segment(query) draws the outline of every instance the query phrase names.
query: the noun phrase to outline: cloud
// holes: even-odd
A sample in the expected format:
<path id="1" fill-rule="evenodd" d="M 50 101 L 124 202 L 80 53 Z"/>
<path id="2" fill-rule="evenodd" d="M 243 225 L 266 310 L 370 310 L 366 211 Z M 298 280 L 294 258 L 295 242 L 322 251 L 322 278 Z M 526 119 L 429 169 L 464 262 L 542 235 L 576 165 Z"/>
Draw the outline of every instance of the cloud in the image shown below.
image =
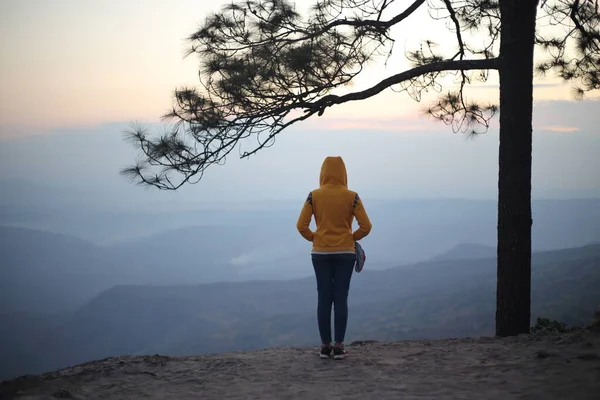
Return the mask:
<path id="1" fill-rule="evenodd" d="M 582 101 L 538 101 L 534 102 L 533 125 L 536 130 L 544 130 L 554 132 L 571 132 L 580 131 L 590 133 L 597 133 L 600 120 L 597 110 L 600 105 L 600 101 L 594 98 L 590 98 Z"/>
<path id="2" fill-rule="evenodd" d="M 550 125 L 552 126 L 541 126 L 538 130 L 557 132 L 561 133 L 574 132 L 580 131 L 580 128 L 576 127 L 568 126 Z"/>
<path id="3" fill-rule="evenodd" d="M 229 264 L 235 266 L 245 266 L 265 264 L 283 256 L 287 254 L 280 249 L 276 248 L 267 249 L 269 248 L 256 248 L 250 251 L 245 252 L 234 257 L 229 260 Z"/>
<path id="4" fill-rule="evenodd" d="M 363 118 L 351 117 L 341 117 L 325 118 L 321 120 L 316 119 L 307 123 L 322 130 L 334 131 L 345 130 L 382 131 L 398 132 L 399 131 L 428 131 L 436 128 L 436 122 L 424 116 L 410 118 L 412 117 L 367 117 Z"/>
<path id="5" fill-rule="evenodd" d="M 472 84 L 467 87 L 470 89 L 484 89 L 496 90 L 500 89 L 498 83 L 486 84 L 481 83 L 483 84 Z M 537 89 L 538 88 L 556 88 L 565 87 L 565 84 L 561 82 L 556 82 L 554 83 L 533 83 L 533 87 Z"/>
<path id="6" fill-rule="evenodd" d="M 4 123 L 0 123 L 0 141 L 7 140 L 12 140 L 19 139 L 32 136 L 42 135 L 49 132 L 48 128 L 41 127 L 37 127 L 21 125 Z"/>
<path id="7" fill-rule="evenodd" d="M 0 141 L 13 142 L 11 141 L 26 140 L 32 138 L 49 135 L 80 134 L 89 134 L 90 132 L 105 131 L 122 135 L 123 131 L 131 127 L 131 123 L 126 121 L 116 121 L 112 122 L 92 123 L 85 124 L 67 125 L 57 127 L 38 125 L 24 125 L 5 123 L 0 123 Z M 160 129 L 162 125 L 155 123 L 143 123 L 143 125 L 151 127 L 153 130 Z"/>
<path id="8" fill-rule="evenodd" d="M 242 255 L 235 257 L 230 260 L 230 264 L 236 266 L 240 266 L 249 264 L 252 260 L 253 258 L 251 254 L 242 254 Z"/>

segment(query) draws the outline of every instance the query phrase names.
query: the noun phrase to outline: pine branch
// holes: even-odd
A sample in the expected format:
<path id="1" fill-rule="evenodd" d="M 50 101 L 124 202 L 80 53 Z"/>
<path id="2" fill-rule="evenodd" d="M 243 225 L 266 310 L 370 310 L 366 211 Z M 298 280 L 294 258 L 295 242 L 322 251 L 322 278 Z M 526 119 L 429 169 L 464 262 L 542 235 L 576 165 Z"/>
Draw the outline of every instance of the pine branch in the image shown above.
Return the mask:
<path id="1" fill-rule="evenodd" d="M 418 66 L 409 70 L 402 72 L 387 78 L 370 88 L 359 92 L 350 93 L 342 96 L 332 95 L 328 95 L 313 103 L 301 105 L 308 111 L 312 111 L 317 110 L 321 116 L 325 108 L 336 104 L 340 104 L 351 101 L 363 100 L 374 96 L 386 89 L 392 86 L 427 74 L 452 71 L 489 70 L 498 68 L 498 58 L 491 59 L 469 60 L 446 60 Z"/>

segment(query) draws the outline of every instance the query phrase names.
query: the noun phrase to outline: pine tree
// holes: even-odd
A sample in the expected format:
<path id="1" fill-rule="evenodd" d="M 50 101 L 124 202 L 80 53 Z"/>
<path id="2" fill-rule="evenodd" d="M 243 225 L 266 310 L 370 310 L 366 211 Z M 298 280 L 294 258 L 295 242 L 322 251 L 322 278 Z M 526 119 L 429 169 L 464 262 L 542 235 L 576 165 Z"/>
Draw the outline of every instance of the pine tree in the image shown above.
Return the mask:
<path id="1" fill-rule="evenodd" d="M 245 158 L 274 143 L 275 136 L 293 124 L 324 113 L 330 107 L 375 96 L 389 88 L 404 91 L 419 101 L 424 90 L 438 87 L 454 76 L 457 89 L 447 91 L 427 110 L 430 116 L 452 126 L 454 130 L 473 133 L 486 132 L 492 117 L 499 112 L 500 132 L 498 193 L 498 247 L 496 335 L 507 336 L 530 332 L 531 255 L 531 182 L 533 81 L 535 71 L 541 74 L 554 72 L 563 79 L 574 83 L 576 97 L 600 88 L 600 19 L 597 0 L 417 0 L 397 13 L 398 0 L 317 0 L 307 16 L 302 15 L 289 0 L 237 0 L 208 17 L 200 28 L 189 37 L 189 54 L 200 55 L 200 88 L 183 88 L 175 91 L 173 108 L 165 117 L 174 124 L 162 135 L 154 136 L 141 126 L 134 129 L 127 136 L 142 153 L 138 163 L 123 170 L 123 174 L 144 185 L 170 190 L 199 181 L 208 166 L 225 163 L 226 157 L 246 138 L 256 138 L 257 146 L 240 154 Z M 457 42 L 453 51 L 440 51 L 432 38 L 423 38 L 421 46 L 405 55 L 413 64 L 412 68 L 387 77 L 368 89 L 341 95 L 334 94 L 335 89 L 348 85 L 374 60 L 391 55 L 395 41 L 391 31 L 421 8 L 427 7 L 431 18 L 446 20 Z M 488 80 L 489 71 L 499 71 L 499 104 L 483 105 L 467 100 L 465 92 L 472 82 Z M 542 61 L 534 66 L 534 51 L 537 47 Z"/>

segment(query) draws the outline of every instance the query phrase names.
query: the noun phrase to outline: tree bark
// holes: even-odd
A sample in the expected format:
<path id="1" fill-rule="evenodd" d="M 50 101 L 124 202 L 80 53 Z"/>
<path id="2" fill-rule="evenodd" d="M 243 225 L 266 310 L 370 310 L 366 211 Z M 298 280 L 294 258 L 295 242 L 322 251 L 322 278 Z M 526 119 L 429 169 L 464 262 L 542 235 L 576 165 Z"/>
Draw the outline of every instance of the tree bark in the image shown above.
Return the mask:
<path id="1" fill-rule="evenodd" d="M 531 201 L 532 129 L 533 95 L 533 66 L 535 27 L 538 0 L 500 0 L 501 24 L 501 34 L 499 64 L 500 92 L 500 122 L 498 196 L 498 216 L 496 335 L 507 336 L 530 332 L 531 270 L 531 230 L 532 224 Z"/>

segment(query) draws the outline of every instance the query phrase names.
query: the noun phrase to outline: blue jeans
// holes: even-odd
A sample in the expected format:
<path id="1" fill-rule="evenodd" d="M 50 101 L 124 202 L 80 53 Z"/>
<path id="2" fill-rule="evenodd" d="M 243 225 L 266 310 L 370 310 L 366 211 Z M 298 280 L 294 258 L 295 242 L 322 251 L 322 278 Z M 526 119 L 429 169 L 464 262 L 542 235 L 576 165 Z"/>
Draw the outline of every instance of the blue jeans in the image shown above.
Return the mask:
<path id="1" fill-rule="evenodd" d="M 316 276 L 318 296 L 318 306 L 317 311 L 318 325 L 322 343 L 327 344 L 331 343 L 332 339 L 331 326 L 331 320 L 332 304 L 334 307 L 334 316 L 335 342 L 340 343 L 344 341 L 347 324 L 348 314 L 348 304 L 347 302 L 351 278 L 354 268 L 355 258 L 355 254 L 347 253 L 349 254 L 312 254 L 312 261 Z"/>

